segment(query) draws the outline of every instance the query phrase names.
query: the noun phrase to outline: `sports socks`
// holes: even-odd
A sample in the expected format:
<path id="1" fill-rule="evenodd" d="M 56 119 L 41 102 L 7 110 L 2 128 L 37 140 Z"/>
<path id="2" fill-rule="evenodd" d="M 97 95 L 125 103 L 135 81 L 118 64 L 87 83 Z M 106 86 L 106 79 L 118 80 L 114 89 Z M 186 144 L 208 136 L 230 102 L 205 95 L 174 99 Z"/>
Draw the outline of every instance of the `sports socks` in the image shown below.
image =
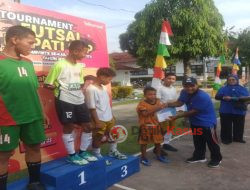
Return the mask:
<path id="1" fill-rule="evenodd" d="M 110 143 L 110 151 L 114 152 L 115 151 L 117 150 L 117 143 Z"/>
<path id="2" fill-rule="evenodd" d="M 63 134 L 62 137 L 64 144 L 68 154 L 72 156 L 73 155 L 75 155 L 74 138 L 72 134 Z"/>
<path id="3" fill-rule="evenodd" d="M 83 132 L 81 136 L 80 152 L 80 153 L 86 151 L 92 142 L 92 133 L 87 133 Z"/>
<path id="4" fill-rule="evenodd" d="M 29 176 L 29 183 L 40 182 L 40 173 L 41 161 L 37 162 L 26 162 L 28 168 Z"/>
<path id="5" fill-rule="evenodd" d="M 7 183 L 8 173 L 4 173 L 6 174 L 0 175 L 0 189 L 3 190 L 7 190 Z"/>

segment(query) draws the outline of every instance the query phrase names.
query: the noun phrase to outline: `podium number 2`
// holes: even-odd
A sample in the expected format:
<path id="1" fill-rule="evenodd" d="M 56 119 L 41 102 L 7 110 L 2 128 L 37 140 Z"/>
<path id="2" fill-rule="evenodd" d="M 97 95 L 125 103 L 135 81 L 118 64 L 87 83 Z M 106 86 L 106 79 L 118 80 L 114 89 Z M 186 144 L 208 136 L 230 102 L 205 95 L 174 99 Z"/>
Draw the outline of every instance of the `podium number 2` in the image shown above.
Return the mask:
<path id="1" fill-rule="evenodd" d="M 86 183 L 85 179 L 85 175 L 83 170 L 78 176 L 79 178 L 80 176 L 80 182 L 79 186 L 85 184 Z"/>
<path id="2" fill-rule="evenodd" d="M 125 165 L 121 167 L 121 171 L 122 171 L 121 177 L 125 177 L 126 176 L 128 172 L 127 169 L 127 165 Z"/>

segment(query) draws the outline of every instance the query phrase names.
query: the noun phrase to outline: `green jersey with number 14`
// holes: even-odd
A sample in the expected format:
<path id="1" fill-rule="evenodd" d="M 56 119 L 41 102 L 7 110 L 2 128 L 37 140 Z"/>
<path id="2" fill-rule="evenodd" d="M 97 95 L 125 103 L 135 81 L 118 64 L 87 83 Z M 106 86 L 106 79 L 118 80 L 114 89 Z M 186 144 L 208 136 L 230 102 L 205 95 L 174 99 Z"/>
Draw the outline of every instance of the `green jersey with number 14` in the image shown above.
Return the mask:
<path id="1" fill-rule="evenodd" d="M 0 126 L 7 126 L 16 125 L 33 122 L 33 121 L 44 118 L 43 117 L 41 106 L 37 91 L 39 84 L 34 69 L 33 64 L 27 59 L 23 58 L 20 60 L 13 59 L 0 54 L 0 116 Z"/>

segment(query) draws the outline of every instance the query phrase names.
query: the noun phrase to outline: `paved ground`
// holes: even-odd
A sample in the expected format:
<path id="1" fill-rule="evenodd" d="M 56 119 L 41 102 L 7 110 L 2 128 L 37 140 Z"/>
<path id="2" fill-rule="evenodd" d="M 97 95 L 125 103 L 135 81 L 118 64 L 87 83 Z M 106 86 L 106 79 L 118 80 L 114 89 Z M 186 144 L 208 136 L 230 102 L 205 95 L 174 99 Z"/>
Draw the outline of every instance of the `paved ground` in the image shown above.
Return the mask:
<path id="1" fill-rule="evenodd" d="M 246 117 L 245 136 L 246 144 L 234 143 L 227 145 L 221 145 L 221 151 L 223 156 L 223 160 L 220 168 L 212 169 L 208 168 L 205 163 L 190 164 L 184 163 L 185 159 L 191 157 L 193 150 L 192 137 L 189 135 L 183 136 L 171 142 L 179 151 L 175 153 L 169 153 L 169 158 L 173 161 L 169 164 L 163 164 L 155 160 L 151 151 L 148 155 L 152 162 L 152 166 L 150 167 L 141 166 L 141 171 L 138 173 L 126 179 L 118 184 L 128 187 L 127 190 L 131 189 L 142 190 L 208 190 L 212 189 L 221 190 L 250 190 L 250 150 L 249 146 L 250 142 L 250 110 Z M 127 105 L 114 107 L 114 112 L 119 122 L 123 122 L 131 124 L 137 119 L 134 113 L 135 104 L 131 105 Z M 114 186 L 108 189 L 111 190 L 119 190 L 122 189 Z M 207 159 L 209 159 L 209 151 L 207 151 Z"/>

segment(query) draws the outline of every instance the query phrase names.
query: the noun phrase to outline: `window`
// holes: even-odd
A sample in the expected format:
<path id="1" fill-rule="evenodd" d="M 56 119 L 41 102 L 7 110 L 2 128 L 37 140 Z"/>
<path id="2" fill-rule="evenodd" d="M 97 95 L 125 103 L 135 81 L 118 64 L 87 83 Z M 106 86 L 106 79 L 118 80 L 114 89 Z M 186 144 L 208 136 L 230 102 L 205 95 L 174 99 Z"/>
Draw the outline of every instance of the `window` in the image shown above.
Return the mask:
<path id="1" fill-rule="evenodd" d="M 202 75 L 203 73 L 203 65 L 191 65 L 191 72 L 197 74 L 198 75 Z"/>
<path id="2" fill-rule="evenodd" d="M 176 66 L 171 65 L 173 66 L 168 66 L 166 69 L 166 73 L 176 73 Z"/>

